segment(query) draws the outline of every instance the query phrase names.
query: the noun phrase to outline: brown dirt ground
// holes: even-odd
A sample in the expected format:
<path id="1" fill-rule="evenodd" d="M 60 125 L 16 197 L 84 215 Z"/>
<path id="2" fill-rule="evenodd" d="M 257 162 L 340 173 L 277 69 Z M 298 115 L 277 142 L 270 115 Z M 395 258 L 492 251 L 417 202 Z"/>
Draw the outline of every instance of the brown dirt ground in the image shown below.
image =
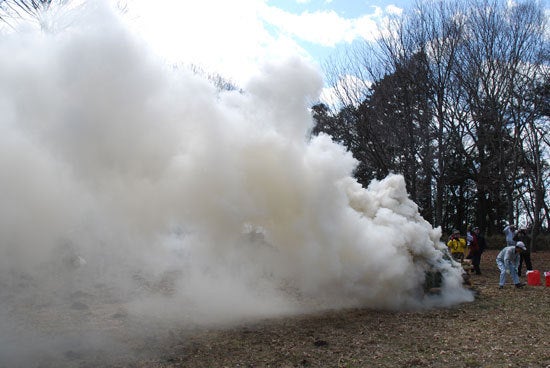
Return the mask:
<path id="1" fill-rule="evenodd" d="M 472 275 L 472 287 L 477 295 L 475 301 L 450 308 L 421 311 L 395 312 L 361 309 L 338 310 L 310 315 L 268 319 L 224 328 L 196 328 L 192 331 L 175 324 L 162 329 L 152 329 L 144 335 L 142 326 L 133 333 L 135 322 L 115 303 L 105 303 L 103 311 L 91 303 L 73 303 L 68 313 L 61 314 L 68 323 L 72 315 L 97 316 L 90 322 L 100 330 L 112 330 L 124 347 L 120 349 L 114 347 L 112 351 L 79 346 L 74 349 L 65 344 L 60 356 L 36 362 L 32 366 L 41 368 L 76 367 L 122 367 L 145 368 L 202 367 L 454 367 L 519 367 L 550 367 L 550 288 L 543 285 L 516 289 L 509 284 L 502 290 L 498 290 L 498 270 L 495 263 L 496 249 L 484 253 L 481 266 L 483 275 Z M 550 271 L 550 251 L 532 253 L 533 267 L 541 272 Z M 48 308 L 44 308 L 36 318 L 43 323 L 57 326 L 65 323 Z M 78 300 L 86 301 L 86 295 L 82 292 Z M 98 320 L 98 315 L 105 316 Z"/>
<path id="2" fill-rule="evenodd" d="M 477 293 L 476 301 L 451 308 L 412 312 L 392 312 L 361 309 L 330 311 L 321 314 L 269 320 L 226 329 L 197 331 L 193 335 L 172 333 L 170 338 L 156 342 L 155 357 L 128 364 L 122 363 L 117 367 L 351 367 L 550 367 L 550 287 L 544 287 L 543 271 L 550 271 L 550 251 L 532 253 L 533 267 L 541 272 L 542 286 L 529 286 L 518 290 L 509 284 L 502 290 L 498 290 L 498 270 L 494 261 L 497 251 L 491 250 L 484 253 L 482 260 L 482 275 L 472 275 L 472 287 Z"/>

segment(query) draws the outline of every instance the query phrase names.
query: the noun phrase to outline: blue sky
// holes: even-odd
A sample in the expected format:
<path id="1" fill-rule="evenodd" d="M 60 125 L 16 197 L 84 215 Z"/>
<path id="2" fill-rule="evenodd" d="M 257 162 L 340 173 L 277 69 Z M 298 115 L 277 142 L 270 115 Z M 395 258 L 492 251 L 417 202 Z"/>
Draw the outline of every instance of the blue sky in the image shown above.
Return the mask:
<path id="1" fill-rule="evenodd" d="M 409 1 L 397 0 L 200 0 L 129 0 L 129 16 L 136 28 L 161 56 L 175 63 L 192 63 L 219 74 L 239 84 L 245 83 L 264 62 L 285 59 L 296 55 L 315 63 L 320 63 L 340 46 L 348 44 L 360 38 L 374 39 L 377 29 L 376 25 L 389 15 L 397 13 L 409 5 Z"/>
<path id="2" fill-rule="evenodd" d="M 390 13 L 404 8 L 409 6 L 410 1 L 398 0 L 329 0 L 304 0 L 300 1 L 294 0 L 268 0 L 267 4 L 295 15 L 302 16 L 306 13 L 312 14 L 327 13 L 335 13 L 339 18 L 351 22 L 362 17 L 369 17 L 374 23 Z M 334 45 L 324 45 L 314 42 L 302 41 L 298 39 L 297 42 L 301 44 L 315 60 L 322 60 L 334 51 Z M 344 40 L 338 43 L 339 45 L 349 43 L 349 40 Z"/>
<path id="3" fill-rule="evenodd" d="M 389 5 L 394 5 L 400 7 L 406 6 L 410 1 L 397 0 L 393 1 L 389 0 L 334 0 L 330 1 L 324 0 L 312 0 L 308 1 L 288 0 L 268 0 L 267 2 L 271 5 L 275 6 L 290 12 L 299 14 L 305 11 L 313 12 L 316 11 L 334 11 L 343 17 L 350 18 L 358 17 L 366 13 L 370 13 L 369 8 L 377 7 L 384 8 Z"/>

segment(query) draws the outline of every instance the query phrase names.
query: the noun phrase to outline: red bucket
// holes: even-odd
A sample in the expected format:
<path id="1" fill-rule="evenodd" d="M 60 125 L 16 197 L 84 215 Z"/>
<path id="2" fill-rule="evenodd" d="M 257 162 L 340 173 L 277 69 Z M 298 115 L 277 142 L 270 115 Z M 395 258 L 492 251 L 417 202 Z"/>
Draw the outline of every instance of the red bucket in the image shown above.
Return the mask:
<path id="1" fill-rule="evenodd" d="M 527 284 L 533 286 L 537 286 L 541 285 L 540 274 L 541 273 L 537 270 L 530 270 L 532 271 L 527 271 Z"/>
<path id="2" fill-rule="evenodd" d="M 549 287 L 550 287 L 550 272 L 545 272 L 544 274 L 546 282 L 546 286 Z"/>

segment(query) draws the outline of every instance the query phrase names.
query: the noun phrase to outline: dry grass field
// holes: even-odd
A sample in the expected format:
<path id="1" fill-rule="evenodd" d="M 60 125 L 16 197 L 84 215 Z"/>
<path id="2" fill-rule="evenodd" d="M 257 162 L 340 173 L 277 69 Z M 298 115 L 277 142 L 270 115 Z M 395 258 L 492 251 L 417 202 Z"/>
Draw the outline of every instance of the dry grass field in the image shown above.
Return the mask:
<path id="1" fill-rule="evenodd" d="M 74 367 L 132 367 L 136 368 L 209 367 L 445 367 L 484 367 L 488 368 L 513 367 L 550 367 L 550 287 L 540 286 L 528 286 L 518 290 L 509 284 L 502 290 L 498 290 L 498 271 L 494 261 L 497 251 L 489 250 L 482 257 L 482 275 L 472 275 L 472 287 L 477 295 L 475 301 L 450 308 L 421 311 L 394 312 L 363 309 L 328 311 L 317 314 L 265 320 L 228 327 L 184 329 L 175 324 L 143 333 L 143 326 L 134 320 L 114 303 L 101 306 L 86 301 L 86 295 L 77 295 L 83 302 L 74 302 L 67 314 L 55 316 L 50 308 L 43 307 L 37 317 L 45 327 L 67 323 L 73 314 L 95 318 L 89 325 L 97 326 L 97 339 L 102 340 L 106 329 L 117 338 L 112 341 L 95 341 L 92 333 L 87 337 L 88 345 L 64 342 L 62 349 L 48 355 L 48 345 L 42 348 L 36 359 L 31 357 L 18 364 L 0 360 L 0 368 L 25 367 L 53 368 Z M 533 253 L 532 257 L 535 268 L 542 272 L 550 270 L 550 251 Z"/>
<path id="2" fill-rule="evenodd" d="M 322 314 L 266 321 L 231 329 L 199 332 L 193 336 L 176 335 L 168 341 L 163 341 L 158 351 L 159 357 L 145 362 L 137 362 L 127 366 L 142 367 L 470 367 L 496 368 L 501 367 L 550 367 L 550 287 L 545 287 L 542 275 L 542 286 L 528 286 L 519 290 L 509 284 L 502 290 L 498 289 L 498 270 L 494 261 L 497 251 L 490 250 L 484 253 L 482 261 L 482 275 L 472 275 L 472 286 L 478 295 L 474 302 L 446 309 L 412 312 L 391 312 L 362 309 L 329 312 Z M 550 251 L 533 253 L 532 257 L 534 268 L 542 272 L 550 270 Z"/>
<path id="3" fill-rule="evenodd" d="M 494 261 L 497 251 L 489 250 L 482 257 L 482 275 L 472 275 L 472 287 L 477 294 L 476 301 L 451 308 L 425 311 L 393 312 L 364 309 L 329 311 L 321 314 L 269 320 L 224 329 L 198 330 L 193 333 L 179 331 L 176 327 L 164 336 L 152 336 L 140 346 L 141 359 L 134 356 L 119 357 L 108 364 L 118 367 L 368 367 L 483 367 L 489 368 L 510 367 L 550 367 L 550 287 L 540 286 L 527 286 L 521 290 L 508 285 L 502 290 L 498 290 L 498 270 Z M 533 253 L 534 268 L 543 272 L 550 269 L 550 251 Z M 78 362 L 78 366 L 94 366 L 94 361 Z"/>

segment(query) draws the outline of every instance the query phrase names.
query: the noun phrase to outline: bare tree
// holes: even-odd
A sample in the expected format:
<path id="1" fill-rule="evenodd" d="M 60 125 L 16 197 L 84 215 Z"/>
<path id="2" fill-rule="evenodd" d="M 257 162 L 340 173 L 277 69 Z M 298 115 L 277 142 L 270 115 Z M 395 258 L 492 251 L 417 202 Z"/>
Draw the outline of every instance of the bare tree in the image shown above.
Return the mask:
<path id="1" fill-rule="evenodd" d="M 2 25 L 14 30 L 23 23 L 36 25 L 42 32 L 50 32 L 62 30 L 73 25 L 75 17 L 69 15 L 74 12 L 85 6 L 87 0 L 0 0 L 0 30 Z M 119 0 L 115 5 L 118 10 L 122 13 L 126 12 L 126 4 L 125 0 Z"/>
<path id="2" fill-rule="evenodd" d="M 412 197 L 416 200 L 430 192 L 435 213 L 426 216 L 437 225 L 458 227 L 474 222 L 491 233 L 499 232 L 503 220 L 515 221 L 518 216 L 518 203 L 524 203 L 522 210 L 531 216 L 536 227 L 540 228 L 543 215 L 535 215 L 548 208 L 545 197 L 548 169 L 545 165 L 547 150 L 544 142 L 549 118 L 542 119 L 541 111 L 547 110 L 548 98 L 542 99 L 534 92 L 548 71 L 548 30 L 543 6 L 535 0 L 507 3 L 496 0 L 467 0 L 456 2 L 434 0 L 417 2 L 410 11 L 389 20 L 376 43 L 368 42 L 339 54 L 345 56 L 326 64 L 327 73 L 338 86 L 336 95 L 347 114 L 332 116 L 348 117 L 346 126 L 353 126 L 354 154 L 362 163 L 364 179 L 396 170 L 404 174 Z M 405 68 L 419 55 L 424 55 L 423 68 Z M 332 124 L 342 124 L 342 119 L 326 120 Z M 404 160 L 404 154 L 416 159 Z M 422 180 L 412 173 L 422 173 Z M 414 130 L 420 123 L 424 129 Z M 421 104 L 423 92 L 427 98 Z M 416 161 L 423 161 L 421 168 Z"/>
<path id="3" fill-rule="evenodd" d="M 15 23 L 25 19 L 30 19 L 42 23 L 42 16 L 43 12 L 48 10 L 52 4 L 52 0 L 4 0 L 0 2 L 0 20 L 9 26 L 13 28 Z"/>
<path id="4" fill-rule="evenodd" d="M 528 127 L 529 109 L 526 105 L 530 84 L 538 79 L 542 65 L 540 55 L 545 26 L 543 11 L 537 3 L 528 1 L 521 3 L 508 5 L 495 0 L 472 1 L 468 11 L 465 31 L 466 37 L 458 56 L 461 61 L 457 66 L 458 88 L 462 89 L 467 97 L 467 108 L 469 112 L 468 137 L 472 143 L 471 148 L 478 194 L 478 205 L 477 221 L 482 222 L 486 221 L 491 231 L 500 231 L 502 218 L 514 223 L 518 216 L 515 205 L 518 198 L 524 148 L 522 137 Z"/>
<path id="5" fill-rule="evenodd" d="M 456 174 L 462 177 L 462 171 L 455 167 L 451 171 L 446 159 L 452 153 L 448 150 L 457 142 L 462 142 L 462 135 L 456 127 L 463 119 L 459 116 L 461 112 L 459 90 L 452 87 L 455 83 L 453 71 L 458 62 L 456 55 L 459 46 L 463 41 L 464 18 L 456 15 L 464 12 L 459 3 L 451 3 L 443 1 L 418 1 L 408 15 L 410 19 L 406 29 L 414 43 L 414 49 L 423 49 L 428 56 L 429 80 L 431 92 L 430 98 L 434 119 L 431 129 L 434 142 L 435 153 L 433 170 L 435 183 L 435 225 L 443 224 L 444 203 L 448 201 L 446 190 L 448 179 L 456 181 L 452 176 Z M 456 224 L 452 227 L 460 227 Z"/>

